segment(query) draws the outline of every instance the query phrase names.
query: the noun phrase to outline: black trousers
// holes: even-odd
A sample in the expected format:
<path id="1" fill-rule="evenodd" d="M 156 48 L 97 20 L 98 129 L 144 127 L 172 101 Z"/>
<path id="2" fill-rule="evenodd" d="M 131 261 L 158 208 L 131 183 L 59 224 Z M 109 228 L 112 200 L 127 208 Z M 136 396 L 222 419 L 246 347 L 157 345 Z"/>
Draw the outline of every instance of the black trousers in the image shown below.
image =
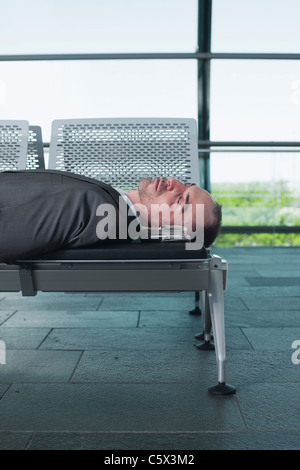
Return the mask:
<path id="1" fill-rule="evenodd" d="M 96 233 L 96 225 L 99 220 L 96 216 L 97 207 L 104 203 L 113 204 L 118 210 L 118 192 L 109 186 L 89 178 L 62 172 L 45 170 L 47 171 L 16 171 L 0 173 L 0 262 L 12 263 L 16 260 L 48 252 L 64 247 L 78 247 L 92 245 L 100 242 Z"/>

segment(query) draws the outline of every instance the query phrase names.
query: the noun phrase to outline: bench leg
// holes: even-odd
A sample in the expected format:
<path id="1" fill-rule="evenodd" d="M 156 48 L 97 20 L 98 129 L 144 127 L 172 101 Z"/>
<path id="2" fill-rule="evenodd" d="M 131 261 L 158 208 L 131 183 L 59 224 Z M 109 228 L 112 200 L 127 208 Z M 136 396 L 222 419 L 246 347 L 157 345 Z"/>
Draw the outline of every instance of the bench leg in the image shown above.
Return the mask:
<path id="1" fill-rule="evenodd" d="M 210 289 L 208 292 L 209 305 L 213 330 L 215 347 L 218 370 L 218 385 L 209 388 L 209 392 L 213 395 L 232 395 L 237 391 L 233 386 L 226 384 L 226 357 L 225 334 L 224 307 L 223 282 L 223 277 L 222 270 L 219 268 L 211 270 L 211 278 Z"/>
<path id="2" fill-rule="evenodd" d="M 189 311 L 190 314 L 193 315 L 201 315 L 201 310 L 199 306 L 199 293 L 197 290 L 195 293 L 195 308 Z"/>
<path id="3" fill-rule="evenodd" d="M 215 348 L 214 344 L 211 342 L 212 338 L 211 331 L 212 325 L 210 312 L 209 303 L 207 296 L 207 292 L 205 291 L 201 291 L 201 305 L 203 313 L 203 332 L 202 334 L 196 335 L 196 339 L 199 339 L 204 341 L 203 343 L 196 345 L 197 349 L 202 350 L 214 350 Z"/>

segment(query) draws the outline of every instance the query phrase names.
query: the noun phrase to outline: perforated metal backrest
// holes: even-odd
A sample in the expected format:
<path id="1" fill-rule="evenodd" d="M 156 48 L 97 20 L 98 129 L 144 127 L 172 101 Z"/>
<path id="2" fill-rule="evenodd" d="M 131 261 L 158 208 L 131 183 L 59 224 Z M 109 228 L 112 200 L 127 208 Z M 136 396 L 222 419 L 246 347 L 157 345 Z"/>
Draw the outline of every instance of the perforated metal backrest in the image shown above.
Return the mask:
<path id="1" fill-rule="evenodd" d="M 29 123 L 24 120 L 0 120 L 0 171 L 10 170 L 25 169 L 27 162 L 28 134 L 29 128 Z"/>
<path id="2" fill-rule="evenodd" d="M 44 157 L 44 153 L 41 126 L 29 126 L 28 143 L 27 156 L 27 160 L 26 169 L 34 170 L 35 169 L 45 169 Z"/>
<path id="3" fill-rule="evenodd" d="M 125 190 L 136 188 L 140 180 L 145 177 L 151 178 L 162 177 L 175 177 L 185 183 L 192 183 L 199 184 L 197 137 L 197 128 L 195 119 L 171 119 L 153 118 L 145 119 L 137 118 L 119 119 L 113 118 L 109 119 L 55 120 L 52 124 L 52 130 L 49 159 L 49 169 L 55 169 L 73 172 L 94 178 Z"/>

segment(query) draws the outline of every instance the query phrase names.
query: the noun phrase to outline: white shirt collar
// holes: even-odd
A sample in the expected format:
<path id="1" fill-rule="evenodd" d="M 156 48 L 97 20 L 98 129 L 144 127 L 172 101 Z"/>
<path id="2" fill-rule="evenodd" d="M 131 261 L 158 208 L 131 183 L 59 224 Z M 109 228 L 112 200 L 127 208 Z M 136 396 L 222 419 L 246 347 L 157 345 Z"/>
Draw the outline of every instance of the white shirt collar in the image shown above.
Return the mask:
<path id="1" fill-rule="evenodd" d="M 115 190 L 119 192 L 119 193 L 130 208 L 133 214 L 138 219 L 137 211 L 136 210 L 132 202 L 128 197 L 125 191 L 119 188 L 115 187 L 114 188 Z"/>

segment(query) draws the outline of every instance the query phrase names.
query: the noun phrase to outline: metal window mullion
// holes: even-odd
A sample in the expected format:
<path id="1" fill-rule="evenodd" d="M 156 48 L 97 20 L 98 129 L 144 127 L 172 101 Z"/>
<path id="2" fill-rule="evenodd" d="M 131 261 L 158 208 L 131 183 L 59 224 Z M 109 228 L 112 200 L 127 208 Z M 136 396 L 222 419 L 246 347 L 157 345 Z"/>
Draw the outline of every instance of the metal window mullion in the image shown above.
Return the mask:
<path id="1" fill-rule="evenodd" d="M 195 51 L 197 52 L 177 53 L 81 53 L 59 54 L 20 54 L 0 55 L 0 61 L 52 61 L 81 60 L 164 60 L 173 60 L 184 59 L 188 60 L 192 59 L 199 60 L 215 60 L 213 59 L 223 60 L 300 60 L 300 53 L 218 53 Z"/>
<path id="2" fill-rule="evenodd" d="M 211 45 L 211 29 L 212 7 L 212 0 L 198 0 L 198 55 L 198 78 L 198 135 L 199 139 L 209 141 L 210 135 L 210 60 L 208 54 L 210 53 Z M 201 186 L 210 192 L 210 155 L 202 152 L 200 148 L 199 155 L 199 162 Z"/>

